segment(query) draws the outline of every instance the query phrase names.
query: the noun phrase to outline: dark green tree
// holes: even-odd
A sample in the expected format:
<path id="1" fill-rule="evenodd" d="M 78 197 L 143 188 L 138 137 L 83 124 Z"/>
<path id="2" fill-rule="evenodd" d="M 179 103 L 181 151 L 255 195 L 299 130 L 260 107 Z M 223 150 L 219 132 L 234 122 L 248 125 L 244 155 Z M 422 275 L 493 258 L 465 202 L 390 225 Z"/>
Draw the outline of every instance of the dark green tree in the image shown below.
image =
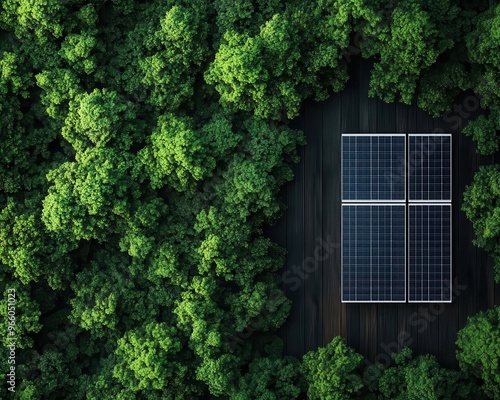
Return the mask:
<path id="1" fill-rule="evenodd" d="M 469 57 L 469 61 L 474 69 L 474 90 L 480 97 L 481 107 L 485 110 L 485 114 L 469 122 L 464 131 L 467 135 L 472 137 L 477 143 L 477 149 L 478 153 L 486 155 L 492 154 L 499 149 L 500 141 L 496 131 L 500 129 L 500 94 L 497 83 L 497 78 L 500 71 L 500 59 L 498 55 L 498 43 L 500 16 L 500 5 L 493 5 L 472 20 L 472 28 L 465 38 Z"/>
<path id="2" fill-rule="evenodd" d="M 473 383 L 469 381 L 459 372 L 442 368 L 434 357 L 429 355 L 425 355 L 412 358 L 412 353 L 409 348 L 405 348 L 399 353 L 393 355 L 396 365 L 385 370 L 380 377 L 377 390 L 380 394 L 379 398 L 386 399 L 411 400 L 465 399 L 473 398 L 478 399 L 483 398 Z"/>
<path id="3" fill-rule="evenodd" d="M 466 326 L 460 330 L 458 334 L 457 345 L 459 349 L 457 355 L 461 370 L 481 382 L 481 388 L 488 397 L 495 400 L 500 399 L 500 376 L 499 372 L 500 354 L 500 307 L 497 306 L 485 312 L 481 312 L 474 316 L 468 318 Z"/>
<path id="4" fill-rule="evenodd" d="M 372 13 L 366 13 L 360 25 L 361 39 L 359 44 L 364 58 L 375 57 L 376 61 L 371 73 L 370 90 L 370 95 L 379 97 L 388 103 L 399 99 L 404 103 L 409 104 L 415 99 L 420 78 L 432 66 L 436 63 L 440 55 L 452 48 L 461 31 L 460 10 L 454 2 L 444 1 L 423 1 L 412 0 L 401 2 L 376 2 L 376 7 L 363 3 L 362 9 L 375 9 Z M 428 100 L 422 100 L 427 105 Z"/>
<path id="5" fill-rule="evenodd" d="M 500 208 L 499 204 L 500 192 L 500 165 L 492 165 L 490 166 L 482 166 L 475 175 L 472 184 L 467 187 L 464 193 L 464 198 L 462 208 L 465 212 L 468 218 L 472 223 L 476 236 L 474 243 L 479 247 L 488 252 L 494 261 L 495 280 L 500 283 L 500 247 L 499 243 L 500 231 L 499 223 L 500 217 Z"/>

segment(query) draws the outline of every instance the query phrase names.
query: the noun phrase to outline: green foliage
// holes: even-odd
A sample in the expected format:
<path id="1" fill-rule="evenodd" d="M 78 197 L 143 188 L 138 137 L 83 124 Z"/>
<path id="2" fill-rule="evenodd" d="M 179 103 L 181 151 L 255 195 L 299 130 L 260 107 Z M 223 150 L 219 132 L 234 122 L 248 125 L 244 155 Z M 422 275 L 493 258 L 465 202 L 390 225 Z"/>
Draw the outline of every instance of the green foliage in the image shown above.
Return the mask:
<path id="1" fill-rule="evenodd" d="M 282 113 L 289 117 L 296 115 L 301 103 L 301 97 L 296 88 L 300 82 L 300 77 L 297 65 L 300 55 L 298 47 L 298 31 L 283 14 L 276 14 L 272 19 L 263 25 L 258 35 L 251 37 L 248 33 L 226 32 L 210 69 L 205 75 L 207 83 L 214 84 L 221 97 L 221 103 L 228 108 L 234 105 L 234 108 L 246 111 L 254 111 L 257 116 L 277 119 L 281 117 Z"/>
<path id="2" fill-rule="evenodd" d="M 43 176 L 47 168 L 49 155 L 48 147 L 55 139 L 57 133 L 47 129 L 40 107 L 35 104 L 30 104 L 31 88 L 34 84 L 33 74 L 29 67 L 29 60 L 21 54 L 18 48 L 13 46 L 7 51 L 2 51 L 4 46 L 0 44 L 0 132 L 3 144 L 0 148 L 0 190 L 4 193 L 12 194 L 24 190 L 29 191 L 43 184 Z"/>
<path id="3" fill-rule="evenodd" d="M 473 29 L 465 37 L 470 62 L 474 68 L 475 92 L 479 94 L 482 108 L 489 111 L 486 116 L 481 115 L 466 126 L 463 132 L 472 137 L 477 143 L 477 150 L 479 154 L 488 155 L 498 151 L 500 140 L 496 132 L 500 129 L 500 91 L 498 90 L 497 77 L 500 71 L 500 59 L 498 55 L 498 39 L 500 35 L 500 6 L 494 5 L 473 19 L 472 23 Z"/>
<path id="4" fill-rule="evenodd" d="M 469 122 L 464 129 L 463 133 L 468 136 L 471 136 L 476 143 L 476 148 L 478 153 L 484 155 L 491 155 L 498 151 L 500 147 L 500 138 L 496 133 L 500 128 L 500 119 L 496 114 L 492 114 L 488 117 L 481 115 L 474 120 Z"/>
<path id="5" fill-rule="evenodd" d="M 64 3 L 60 2 L 55 2 L 49 5 L 42 1 L 36 1 L 32 2 L 23 0 L 8 0 L 2 3 L 2 8 L 1 21 L 13 29 L 17 37 L 24 37 L 34 35 L 42 43 L 53 37 L 57 38 L 62 36 L 64 30 L 64 26 L 61 20 L 65 10 Z"/>
<path id="6" fill-rule="evenodd" d="M 68 111 L 69 101 L 81 91 L 80 86 L 80 82 L 76 74 L 72 70 L 56 68 L 56 69 L 46 70 L 36 75 L 37 86 L 44 90 L 41 95 L 41 104 L 46 107 L 46 113 L 54 119 L 63 119 Z"/>
<path id="7" fill-rule="evenodd" d="M 486 11 L 480 14 L 472 20 L 473 28 L 465 38 L 470 62 L 475 64 L 479 69 L 477 87 L 478 93 L 481 94 L 481 102 L 483 107 L 493 107 L 498 110 L 498 104 L 500 93 L 496 81 L 496 77 L 500 69 L 500 58 L 498 54 L 498 40 L 500 37 L 500 5 L 494 5 Z"/>
<path id="8" fill-rule="evenodd" d="M 84 371 L 90 367 L 90 355 L 95 355 L 96 351 L 92 350 L 92 344 L 79 328 L 69 324 L 64 324 L 64 312 L 57 312 L 50 318 L 46 318 L 44 326 L 39 336 L 39 340 L 43 345 L 40 350 L 21 351 L 16 361 L 18 374 L 23 378 L 16 390 L 20 399 L 42 399 L 46 396 L 54 398 L 61 396 L 68 399 L 77 399 L 82 398 L 86 388 L 79 386 L 81 377 L 84 376 Z"/>
<path id="9" fill-rule="evenodd" d="M 282 356 L 282 344 L 273 333 L 284 323 L 292 305 L 279 286 L 285 251 L 263 235 L 263 226 L 274 223 L 285 209 L 277 193 L 293 176 L 291 165 L 298 161 L 297 146 L 304 144 L 303 134 L 288 125 L 306 99 L 325 100 L 331 91 L 341 91 L 348 79 L 348 49 L 359 45 L 363 56 L 375 58 L 370 92 L 387 100 L 418 101 L 419 106 L 437 114 L 445 110 L 460 91 L 470 89 L 482 95 L 481 104 L 486 112 L 467 127 L 482 153 L 489 154 L 499 149 L 496 134 L 500 106 L 496 82 L 499 7 L 468 4 L 447 1 L 323 0 L 308 2 L 213 0 L 119 1 L 4 0 L 0 7 L 0 287 L 5 308 L 7 288 L 15 288 L 18 295 L 16 322 L 19 382 L 14 399 L 177 399 L 181 398 L 294 399 L 308 393 L 311 398 L 347 398 L 366 395 L 372 398 L 479 398 L 457 372 L 443 370 L 432 357 L 397 357 L 398 365 L 383 372 L 379 365 L 373 366 L 382 377 L 367 384 L 361 380 L 361 358 L 338 337 L 327 347 L 305 355 L 302 365 L 295 358 Z M 477 243 L 491 253 L 498 263 L 497 195 L 498 167 L 482 170 L 466 193 L 464 207 L 478 234 Z M 494 391 L 495 371 L 471 369 L 466 361 L 469 376 L 485 379 L 484 390 Z M 8 320 L 1 315 L 0 328 L 6 331 Z"/>
<path id="10" fill-rule="evenodd" d="M 435 117 L 440 117 L 446 111 L 450 111 L 451 106 L 458 95 L 471 87 L 471 75 L 467 70 L 466 66 L 461 61 L 452 61 L 448 62 L 437 62 L 428 68 L 421 77 L 417 91 L 417 106 Z M 469 122 L 468 126 L 473 123 Z"/>
<path id="11" fill-rule="evenodd" d="M 47 175 L 47 179 L 53 183 L 43 203 L 42 219 L 49 230 L 78 240 L 83 239 L 103 239 L 109 234 L 116 231 L 121 220 L 129 215 L 131 203 L 127 201 L 130 195 L 132 202 L 138 197 L 138 183 L 133 181 L 130 171 L 132 167 L 133 158 L 130 154 L 107 148 L 90 148 L 81 154 L 77 154 L 77 161 L 65 163 L 53 170 Z"/>
<path id="12" fill-rule="evenodd" d="M 491 166 L 482 166 L 475 175 L 472 184 L 467 187 L 464 193 L 464 198 L 462 208 L 471 222 L 476 234 L 475 244 L 486 251 L 493 257 L 495 264 L 494 268 L 496 282 L 500 282 L 500 247 L 499 243 L 500 231 L 499 227 L 500 209 L 499 205 L 500 191 L 500 165 L 493 165 Z"/>
<path id="13" fill-rule="evenodd" d="M 234 31 L 239 33 L 248 32 L 252 34 L 258 34 L 260 26 L 272 18 L 272 16 L 283 11 L 285 4 L 279 0 L 260 0 L 252 2 L 233 0 L 216 0 L 213 2 L 216 13 L 216 24 L 217 32 L 215 36 L 216 43 L 220 41 L 225 32 L 230 31 Z"/>
<path id="14" fill-rule="evenodd" d="M 420 76 L 437 61 L 438 57 L 447 50 L 452 48 L 455 40 L 460 31 L 459 8 L 448 1 L 412 1 L 398 2 L 396 7 L 385 17 L 380 17 L 365 28 L 360 31 L 366 34 L 360 44 L 363 56 L 367 58 L 375 56 L 377 61 L 371 74 L 370 89 L 370 95 L 379 97 L 388 102 L 399 100 L 409 105 L 415 96 Z"/>
<path id="15" fill-rule="evenodd" d="M 448 370 L 439 366 L 435 357 L 429 355 L 419 356 L 413 359 L 411 350 L 405 347 L 400 353 L 393 355 L 397 366 L 386 369 L 382 374 L 378 382 L 378 390 L 380 394 L 379 398 L 384 399 L 413 400 L 434 400 L 443 399 L 452 400 L 457 399 L 482 398 L 474 387 L 472 382 L 468 382 L 461 373 L 453 370 Z"/>
<path id="16" fill-rule="evenodd" d="M 40 317 L 41 316 L 40 307 L 38 303 L 31 294 L 32 288 L 28 285 L 23 285 L 16 282 L 8 285 L 4 282 L 0 282 L 0 289 L 2 296 L 0 300 L 0 306 L 4 311 L 2 320 L 0 322 L 0 327 L 5 333 L 2 338 L 2 346 L 4 347 L 12 343 L 9 339 L 8 331 L 9 322 L 7 315 L 8 306 L 15 306 L 14 313 L 15 343 L 16 349 L 26 349 L 32 347 L 34 342 L 29 334 L 39 332 L 41 328 Z M 12 292 L 12 288 L 15 292 L 15 303 L 8 303 L 9 298 L 8 294 Z M 3 359 L 7 360 L 7 356 Z"/>
<path id="17" fill-rule="evenodd" d="M 207 2 L 198 0 L 196 1 L 170 1 L 162 3 L 150 4 L 146 7 L 137 6 L 137 16 L 133 19 L 127 18 L 123 22 L 130 33 L 125 39 L 119 30 L 124 28 L 117 27 L 110 34 L 110 39 L 115 36 L 119 44 L 112 42 L 107 43 L 110 52 L 117 54 L 115 60 L 107 60 L 110 69 L 101 77 L 100 71 L 98 76 L 105 84 L 109 78 L 120 91 L 124 90 L 138 100 L 163 111 L 174 111 L 182 105 L 186 106 L 192 103 L 197 75 L 208 54 L 208 26 L 207 21 L 208 15 Z"/>
<path id="18" fill-rule="evenodd" d="M 280 13 L 276 13 L 261 25 L 258 31 L 254 30 L 240 32 L 236 29 L 229 29 L 225 32 L 212 64 L 205 74 L 206 82 L 214 85 L 220 95 L 220 101 L 226 108 L 252 112 L 259 117 L 280 120 L 296 117 L 301 104 L 307 97 L 313 97 L 318 100 L 327 98 L 327 89 L 331 87 L 339 92 L 347 80 L 346 66 L 342 59 L 343 50 L 347 47 L 351 30 L 348 12 L 333 1 L 322 8 L 306 5 L 297 7 L 292 6 Z M 239 10 L 238 14 L 245 14 L 244 10 Z M 315 26 L 315 30 L 309 30 L 310 26 Z"/>
<path id="19" fill-rule="evenodd" d="M 183 345 L 176 332 L 175 328 L 169 326 L 165 323 L 149 323 L 143 327 L 128 331 L 124 337 L 118 340 L 118 346 L 116 350 L 117 361 L 113 371 L 113 376 L 119 380 L 124 386 L 135 392 L 149 389 L 164 390 L 167 398 L 192 397 L 197 392 L 195 383 L 189 383 L 192 377 L 187 366 L 178 361 L 186 356 L 181 353 Z"/>
<path id="20" fill-rule="evenodd" d="M 197 128 L 194 119 L 190 117 L 177 117 L 171 114 L 162 115 L 159 119 L 157 128 L 151 133 L 149 146 L 141 150 L 140 156 L 149 176 L 152 188 L 158 188 L 168 184 L 178 190 L 184 190 L 195 182 L 207 178 L 214 170 L 218 160 L 224 159 L 240 140 L 241 136 L 233 132 L 231 120 L 225 115 L 219 112 L 213 115 L 208 122 Z"/>
<path id="21" fill-rule="evenodd" d="M 68 141 L 77 153 L 83 152 L 89 147 L 103 147 L 108 146 L 119 149 L 128 150 L 132 145 L 134 136 L 139 136 L 141 127 L 134 121 L 136 117 L 133 104 L 124 100 L 114 91 L 94 89 L 92 93 L 76 94 L 69 104 L 69 111 L 61 131 L 62 136 Z"/>
<path id="22" fill-rule="evenodd" d="M 303 364 L 304 372 L 308 385 L 307 396 L 311 399 L 335 399 L 342 400 L 351 398 L 365 386 L 356 370 L 360 367 L 363 357 L 345 344 L 345 340 L 341 337 L 335 337 L 326 347 L 320 348 L 316 351 L 307 353 L 303 358 Z"/>
<path id="23" fill-rule="evenodd" d="M 300 371 L 300 363 L 295 359 L 291 357 L 278 358 L 272 357 L 257 357 L 249 365 L 249 372 L 244 377 L 240 388 L 233 394 L 230 397 L 234 399 L 293 399 L 298 397 L 301 392 Z"/>
<path id="24" fill-rule="evenodd" d="M 469 375 L 482 381 L 481 388 L 487 396 L 495 400 L 500 399 L 500 377 L 499 373 L 500 359 L 500 306 L 495 306 L 494 308 L 476 315 L 468 318 L 466 326 L 458 333 L 457 345 L 459 349 L 457 353 L 457 358 L 459 361 L 461 370 Z"/>

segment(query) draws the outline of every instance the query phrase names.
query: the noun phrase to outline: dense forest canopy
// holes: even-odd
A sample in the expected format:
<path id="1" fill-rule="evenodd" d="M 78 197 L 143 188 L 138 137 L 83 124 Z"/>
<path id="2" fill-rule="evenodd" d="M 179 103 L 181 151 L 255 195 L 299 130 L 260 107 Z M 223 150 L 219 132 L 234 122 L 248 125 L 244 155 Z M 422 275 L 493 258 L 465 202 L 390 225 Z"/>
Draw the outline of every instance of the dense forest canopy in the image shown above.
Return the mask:
<path id="1" fill-rule="evenodd" d="M 341 91 L 349 78 L 349 50 L 355 46 L 363 57 L 374 59 L 369 93 L 386 101 L 417 102 L 421 108 L 437 116 L 449 109 L 457 95 L 468 90 L 481 96 L 481 114 L 469 122 L 464 133 L 473 137 L 481 154 L 492 154 L 500 148 L 500 85 L 500 7 L 499 3 L 441 0 L 317 0 L 312 2 L 269 0 L 168 0 L 163 2 L 122 0 L 3 0 L 0 9 L 0 280 L 2 308 L 7 310 L 9 289 L 16 290 L 16 386 L 13 399 L 181 399 L 217 397 L 235 399 L 293 399 L 306 394 L 310 399 L 431 399 L 500 398 L 500 353 L 498 308 L 470 319 L 458 339 L 461 371 L 444 370 L 432 356 L 413 357 L 408 349 L 395 357 L 395 366 L 384 370 L 376 364 L 367 381 L 360 356 L 340 338 L 299 360 L 282 355 L 282 342 L 274 333 L 286 320 L 291 304 L 280 288 L 278 272 L 284 261 L 284 250 L 263 235 L 262 225 L 275 223 L 285 208 L 277 194 L 284 183 L 293 179 L 291 164 L 298 162 L 297 147 L 305 144 L 303 133 L 288 126 L 306 99 L 325 100 L 330 91 Z M 477 244 L 494 256 L 497 283 L 500 279 L 500 170 L 495 166 L 482 169 L 464 195 L 464 208 L 477 233 Z M 8 359 L 8 336 L 3 335 L 2 360 Z M 1 331 L 7 333 L 10 319 L 2 312 Z M 251 326 L 252 336 L 240 338 Z M 10 367 L 2 362 L 2 374 Z"/>

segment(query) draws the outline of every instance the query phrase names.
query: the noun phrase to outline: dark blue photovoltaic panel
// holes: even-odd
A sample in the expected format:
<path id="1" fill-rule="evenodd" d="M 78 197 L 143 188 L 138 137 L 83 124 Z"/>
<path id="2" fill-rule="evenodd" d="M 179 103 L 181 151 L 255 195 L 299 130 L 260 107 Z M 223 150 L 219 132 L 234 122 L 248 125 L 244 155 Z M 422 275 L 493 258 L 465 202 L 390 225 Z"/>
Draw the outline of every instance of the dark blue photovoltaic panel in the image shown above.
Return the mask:
<path id="1" fill-rule="evenodd" d="M 442 302 L 451 301 L 451 205 L 445 205 L 411 204 L 409 208 L 409 302 Z"/>
<path id="2" fill-rule="evenodd" d="M 368 302 L 372 301 L 391 302 L 404 302 L 406 298 L 405 222 L 406 205 L 347 205 L 343 204 L 342 209 L 342 302 Z"/>
<path id="3" fill-rule="evenodd" d="M 432 135 L 424 136 L 417 136 L 409 135 L 409 141 L 408 162 L 409 196 L 409 200 L 451 200 L 451 136 Z"/>
<path id="4" fill-rule="evenodd" d="M 405 200 L 405 156 L 406 136 L 401 136 L 342 135 L 342 200 Z"/>

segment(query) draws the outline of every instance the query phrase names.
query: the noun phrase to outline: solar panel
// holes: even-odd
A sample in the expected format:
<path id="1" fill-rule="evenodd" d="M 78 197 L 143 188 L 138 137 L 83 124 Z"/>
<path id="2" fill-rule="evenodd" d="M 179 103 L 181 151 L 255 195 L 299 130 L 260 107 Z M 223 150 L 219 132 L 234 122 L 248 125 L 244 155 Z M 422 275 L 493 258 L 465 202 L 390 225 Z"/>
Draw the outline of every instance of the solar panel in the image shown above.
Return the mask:
<path id="1" fill-rule="evenodd" d="M 342 200 L 371 201 L 383 200 L 396 201 L 405 201 L 405 168 L 406 138 L 405 134 L 381 135 L 343 134 L 342 139 Z"/>
<path id="2" fill-rule="evenodd" d="M 451 135 L 429 135 L 411 134 L 409 137 L 408 162 L 409 196 L 409 201 L 423 201 L 427 200 L 436 201 L 451 201 Z"/>
<path id="3" fill-rule="evenodd" d="M 368 302 L 372 301 L 385 302 L 404 302 L 406 298 L 406 263 L 405 232 L 406 208 L 404 204 L 344 205 L 342 207 L 342 302 Z"/>
<path id="4" fill-rule="evenodd" d="M 407 143 L 405 134 L 342 134 L 342 302 L 405 302 L 407 298 L 411 302 L 451 302 L 451 287 L 451 134 L 410 134 Z M 408 266 L 408 287 L 406 286 L 407 262 Z M 407 212 L 408 216 L 408 237 L 406 230 Z M 406 245 L 410 253 L 406 259 Z M 408 154 L 405 150 L 408 142 Z"/>
<path id="5" fill-rule="evenodd" d="M 451 204 L 437 205 L 429 204 L 409 204 L 409 302 L 451 302 Z"/>

